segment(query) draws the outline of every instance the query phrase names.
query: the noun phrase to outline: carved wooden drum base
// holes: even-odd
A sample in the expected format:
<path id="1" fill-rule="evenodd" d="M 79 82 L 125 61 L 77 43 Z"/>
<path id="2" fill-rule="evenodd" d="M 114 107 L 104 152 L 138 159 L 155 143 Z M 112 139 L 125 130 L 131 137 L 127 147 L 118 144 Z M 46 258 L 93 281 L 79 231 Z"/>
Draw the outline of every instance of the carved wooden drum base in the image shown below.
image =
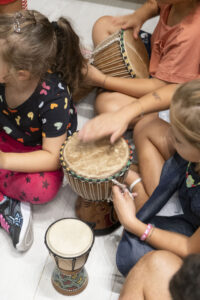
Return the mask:
<path id="1" fill-rule="evenodd" d="M 75 207 L 76 215 L 79 219 L 87 223 L 93 228 L 95 235 L 103 235 L 111 233 L 113 231 L 120 226 L 114 207 L 112 202 L 104 201 L 92 201 L 86 200 L 79 196 L 77 199 Z"/>
<path id="2" fill-rule="evenodd" d="M 80 270 L 74 271 L 70 273 L 70 272 L 65 273 L 67 272 L 62 271 L 57 267 L 56 267 L 53 272 L 51 280 L 54 287 L 61 294 L 70 296 L 71 295 L 76 295 L 82 292 L 86 287 L 88 283 L 88 276 L 86 271 L 84 267 Z"/>

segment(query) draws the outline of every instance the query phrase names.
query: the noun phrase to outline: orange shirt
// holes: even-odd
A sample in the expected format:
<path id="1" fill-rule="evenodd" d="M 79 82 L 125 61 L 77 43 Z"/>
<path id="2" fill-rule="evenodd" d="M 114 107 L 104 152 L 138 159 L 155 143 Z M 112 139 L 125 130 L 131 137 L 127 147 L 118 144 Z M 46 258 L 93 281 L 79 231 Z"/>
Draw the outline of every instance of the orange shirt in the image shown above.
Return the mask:
<path id="1" fill-rule="evenodd" d="M 171 6 L 172 5 L 162 5 L 160 12 L 160 19 L 155 29 L 151 39 L 152 49 L 149 69 L 151 76 L 172 83 L 181 83 L 195 79 L 200 78 L 200 4 L 199 4 L 195 11 L 187 16 L 178 24 L 171 27 L 167 25 L 167 21 Z"/>

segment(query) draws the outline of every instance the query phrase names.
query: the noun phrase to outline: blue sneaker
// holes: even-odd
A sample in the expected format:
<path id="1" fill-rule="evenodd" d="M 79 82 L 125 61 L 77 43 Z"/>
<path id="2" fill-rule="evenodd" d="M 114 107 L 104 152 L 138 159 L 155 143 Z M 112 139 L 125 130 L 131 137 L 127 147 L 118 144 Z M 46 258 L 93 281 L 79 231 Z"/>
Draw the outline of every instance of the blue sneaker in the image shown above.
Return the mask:
<path id="1" fill-rule="evenodd" d="M 4 196 L 4 200 L 0 202 L 0 223 L 1 227 L 5 229 L 10 235 L 14 246 L 18 251 L 25 251 L 29 249 L 33 241 L 32 221 L 31 208 L 30 203 L 17 201 L 8 197 Z"/>

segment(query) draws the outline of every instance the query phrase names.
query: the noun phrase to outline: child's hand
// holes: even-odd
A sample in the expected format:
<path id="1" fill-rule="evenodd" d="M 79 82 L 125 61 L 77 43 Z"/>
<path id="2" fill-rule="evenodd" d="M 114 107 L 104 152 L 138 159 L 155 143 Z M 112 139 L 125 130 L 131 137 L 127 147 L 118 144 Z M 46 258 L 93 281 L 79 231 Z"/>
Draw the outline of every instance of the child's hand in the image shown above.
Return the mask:
<path id="1" fill-rule="evenodd" d="M 140 29 L 144 22 L 142 20 L 137 13 L 134 12 L 134 13 L 122 16 L 113 17 L 112 21 L 114 26 L 119 27 L 119 26 L 123 29 L 133 28 L 133 37 L 136 39 L 138 39 L 138 36 Z"/>
<path id="2" fill-rule="evenodd" d="M 113 186 L 112 192 L 114 193 L 112 194 L 114 207 L 120 222 L 124 227 L 126 229 L 130 231 L 134 226 L 134 221 L 136 218 L 136 210 L 134 201 L 130 196 L 128 192 L 122 193 L 119 187 L 115 186 Z"/>
<path id="3" fill-rule="evenodd" d="M 78 135 L 79 139 L 83 141 L 84 142 L 88 142 L 96 140 L 110 135 L 110 141 L 112 144 L 120 137 L 121 137 L 126 130 L 128 126 L 127 118 L 125 114 L 121 113 L 121 111 L 116 111 L 118 112 L 104 113 L 88 121 L 79 132 Z"/>

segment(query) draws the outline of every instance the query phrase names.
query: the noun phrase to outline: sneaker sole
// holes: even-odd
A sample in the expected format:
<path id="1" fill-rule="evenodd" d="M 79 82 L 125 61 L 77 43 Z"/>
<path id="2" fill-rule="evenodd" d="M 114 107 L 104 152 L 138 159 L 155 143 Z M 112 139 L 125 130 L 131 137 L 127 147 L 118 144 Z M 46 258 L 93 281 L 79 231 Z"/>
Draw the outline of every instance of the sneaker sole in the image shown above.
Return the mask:
<path id="1" fill-rule="evenodd" d="M 25 202 L 21 202 L 21 212 L 23 217 L 23 221 L 22 228 L 20 233 L 19 240 L 18 244 L 16 244 L 16 249 L 19 251 L 26 251 L 29 249 L 33 242 L 33 236 L 32 223 L 32 219 L 31 208 L 30 204 Z"/>

